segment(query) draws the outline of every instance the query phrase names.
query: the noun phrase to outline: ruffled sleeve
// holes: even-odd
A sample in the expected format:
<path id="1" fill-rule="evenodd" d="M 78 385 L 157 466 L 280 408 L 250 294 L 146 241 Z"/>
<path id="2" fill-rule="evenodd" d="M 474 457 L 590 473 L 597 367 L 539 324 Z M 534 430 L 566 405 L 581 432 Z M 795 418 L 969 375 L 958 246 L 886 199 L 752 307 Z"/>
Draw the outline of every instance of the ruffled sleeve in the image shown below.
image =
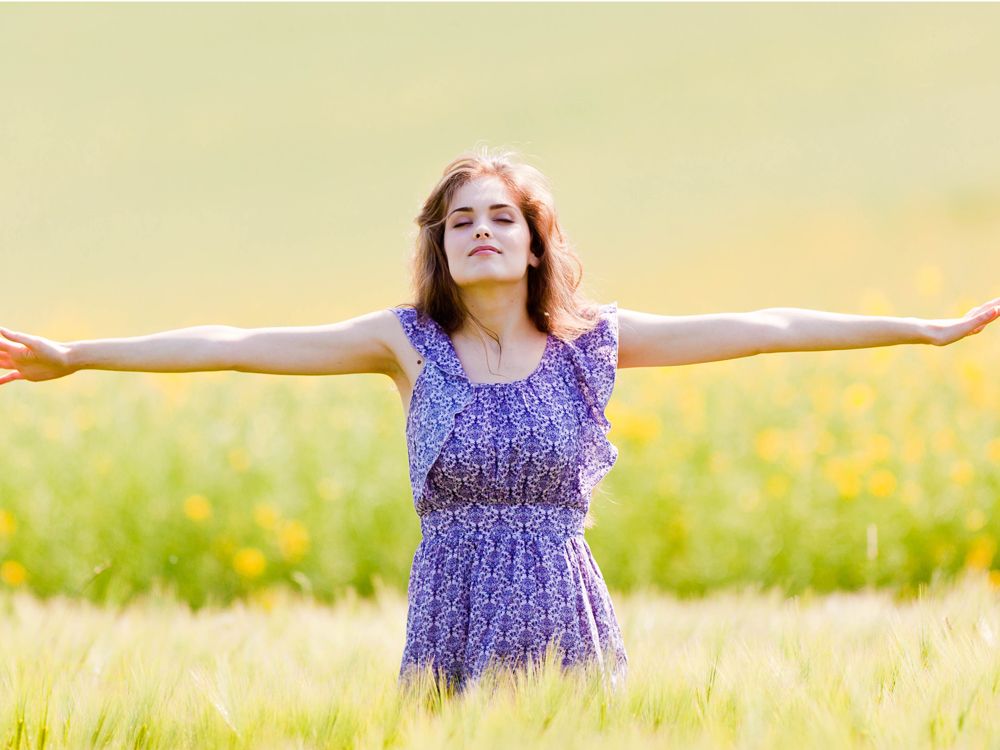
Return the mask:
<path id="1" fill-rule="evenodd" d="M 600 306 L 599 320 L 594 329 L 580 336 L 577 341 L 590 361 L 591 367 L 587 384 L 594 390 L 594 404 L 603 412 L 610 399 L 615 384 L 618 359 L 618 346 L 619 330 L 616 301 Z"/>
<path id="2" fill-rule="evenodd" d="M 587 429 L 580 464 L 580 482 L 582 495 L 588 499 L 594 487 L 611 469 L 618 457 L 618 449 L 607 438 L 611 425 L 604 412 L 613 391 L 616 380 L 618 357 L 619 325 L 617 311 L 617 300 L 600 306 L 598 321 L 594 328 L 576 338 L 570 348 L 576 381 L 584 402 L 588 417 L 585 422 Z"/>
<path id="3" fill-rule="evenodd" d="M 433 342 L 427 325 L 419 321 L 418 312 L 414 307 L 398 306 L 390 309 L 399 321 L 407 338 L 413 346 L 426 360 L 431 358 L 433 347 Z"/>
<path id="4" fill-rule="evenodd" d="M 419 514 L 427 476 L 454 427 L 456 417 L 472 400 L 472 388 L 463 376 L 460 364 L 450 349 L 445 332 L 432 318 L 420 315 L 414 307 L 398 306 L 391 309 L 401 324 L 404 332 L 412 345 L 424 358 L 424 364 L 415 382 L 406 421 L 406 433 L 411 487 L 416 508 Z"/>

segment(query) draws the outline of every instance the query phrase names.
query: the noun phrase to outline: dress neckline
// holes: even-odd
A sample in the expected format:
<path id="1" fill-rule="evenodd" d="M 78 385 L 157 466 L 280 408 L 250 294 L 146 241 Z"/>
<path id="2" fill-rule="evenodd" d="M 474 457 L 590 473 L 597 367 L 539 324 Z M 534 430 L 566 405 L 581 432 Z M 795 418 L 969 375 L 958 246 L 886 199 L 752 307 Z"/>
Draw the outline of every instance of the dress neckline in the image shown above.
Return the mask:
<path id="1" fill-rule="evenodd" d="M 462 378 L 470 385 L 477 388 L 497 386 L 514 386 L 526 383 L 534 378 L 543 368 L 547 361 L 553 345 L 554 336 L 550 333 L 546 333 L 546 343 L 539 361 L 537 365 L 530 374 L 520 379 L 509 381 L 486 382 L 474 381 L 469 378 L 458 356 L 457 351 L 451 338 L 443 328 L 438 325 L 439 330 L 447 344 L 449 352 Z"/>

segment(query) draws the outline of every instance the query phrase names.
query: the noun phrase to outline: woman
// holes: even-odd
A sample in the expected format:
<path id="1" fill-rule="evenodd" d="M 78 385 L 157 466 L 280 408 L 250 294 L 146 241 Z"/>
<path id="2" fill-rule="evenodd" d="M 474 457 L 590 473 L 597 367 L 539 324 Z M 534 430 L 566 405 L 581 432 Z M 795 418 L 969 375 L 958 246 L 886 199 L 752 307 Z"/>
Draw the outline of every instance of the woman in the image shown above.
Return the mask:
<path id="1" fill-rule="evenodd" d="M 981 331 L 1000 312 L 1000 297 L 972 310 L 960 319 L 931 320 L 851 315 L 787 308 L 688 316 L 665 316 L 594 304 L 579 295 L 580 262 L 561 230 L 545 177 L 509 152 L 464 154 L 448 165 L 416 220 L 420 227 L 413 267 L 414 305 L 400 305 L 325 326 L 247 329 L 218 326 L 193 327 L 140 337 L 62 343 L 0 328 L 0 367 L 12 370 L 0 382 L 50 380 L 84 369 L 184 372 L 216 370 L 303 375 L 382 373 L 396 382 L 404 407 L 411 486 L 423 536 L 415 553 L 408 588 L 409 607 L 400 679 L 421 666 L 459 689 L 482 676 L 489 665 L 517 668 L 555 654 L 562 664 L 596 664 L 613 685 L 623 684 L 628 660 L 608 590 L 582 533 L 592 489 L 614 464 L 618 451 L 606 438 L 610 426 L 604 414 L 618 368 L 702 363 L 772 352 L 860 348 L 909 343 L 944 345 Z"/>

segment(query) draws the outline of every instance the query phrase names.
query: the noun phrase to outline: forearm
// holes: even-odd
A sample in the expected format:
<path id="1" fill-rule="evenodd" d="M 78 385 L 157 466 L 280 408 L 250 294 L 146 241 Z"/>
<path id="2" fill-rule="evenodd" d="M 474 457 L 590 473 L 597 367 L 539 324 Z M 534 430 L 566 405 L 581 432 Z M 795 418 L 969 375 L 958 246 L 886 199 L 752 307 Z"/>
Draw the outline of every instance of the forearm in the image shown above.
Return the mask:
<path id="1" fill-rule="evenodd" d="M 121 371 L 176 372 L 213 371 L 233 369 L 228 359 L 232 356 L 232 347 L 226 345 L 241 328 L 219 325 L 206 325 L 173 330 L 138 337 L 86 340 L 67 343 L 67 364 L 75 370 L 88 369 Z"/>
<path id="2" fill-rule="evenodd" d="M 832 350 L 876 347 L 903 344 L 931 344 L 925 320 L 919 318 L 857 315 L 797 308 L 768 308 L 754 313 L 768 324 L 768 333 L 762 353 L 779 352 Z"/>

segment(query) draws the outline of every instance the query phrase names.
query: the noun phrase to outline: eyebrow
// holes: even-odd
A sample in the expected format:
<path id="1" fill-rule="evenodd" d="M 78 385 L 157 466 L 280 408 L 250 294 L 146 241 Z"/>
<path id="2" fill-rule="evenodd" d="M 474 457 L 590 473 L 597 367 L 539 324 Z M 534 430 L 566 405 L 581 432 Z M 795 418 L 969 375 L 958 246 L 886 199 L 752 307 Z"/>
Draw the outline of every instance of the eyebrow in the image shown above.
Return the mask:
<path id="1" fill-rule="evenodd" d="M 472 212 L 474 208 L 468 207 L 461 207 L 452 210 L 448 215 L 449 218 L 453 213 L 460 212 Z M 514 208 L 514 206 L 507 204 L 499 203 L 501 204 L 494 204 L 490 206 L 490 210 L 501 208 Z"/>

